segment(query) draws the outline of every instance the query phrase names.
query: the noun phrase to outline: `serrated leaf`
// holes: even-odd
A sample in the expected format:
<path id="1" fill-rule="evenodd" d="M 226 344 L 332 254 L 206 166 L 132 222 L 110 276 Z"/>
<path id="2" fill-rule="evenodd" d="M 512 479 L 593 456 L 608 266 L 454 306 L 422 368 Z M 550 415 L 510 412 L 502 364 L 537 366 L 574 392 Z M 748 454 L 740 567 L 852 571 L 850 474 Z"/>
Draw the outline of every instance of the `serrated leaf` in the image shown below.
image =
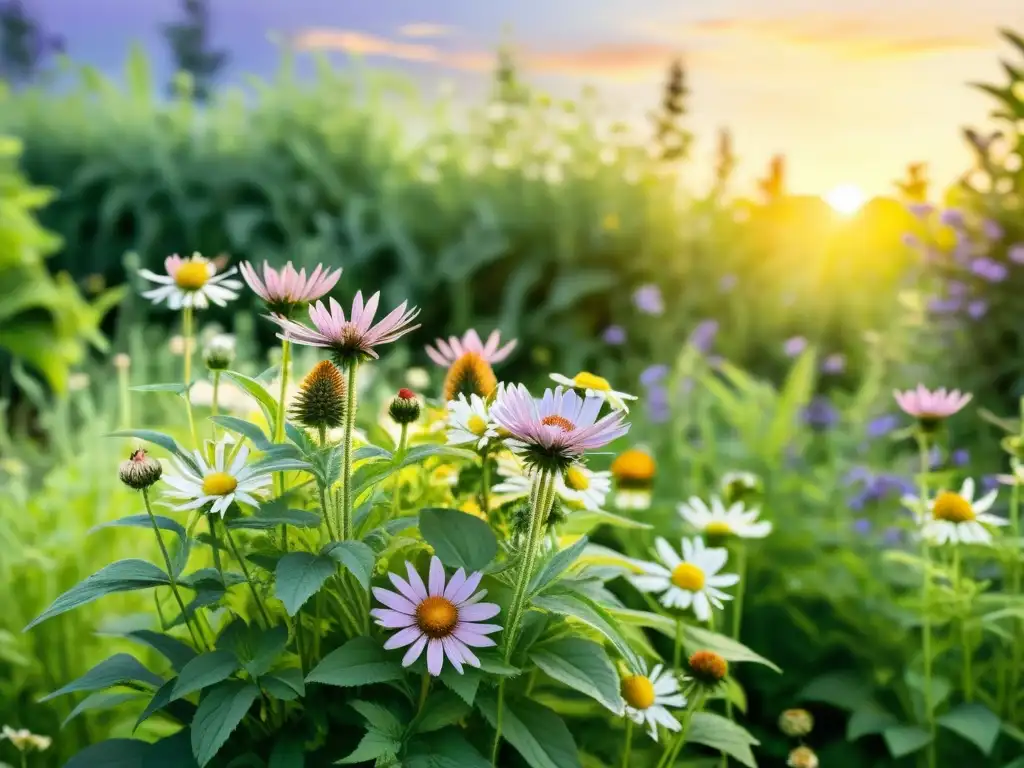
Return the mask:
<path id="1" fill-rule="evenodd" d="M 273 443 L 261 427 L 255 423 L 229 415 L 218 415 L 209 417 L 214 423 L 247 438 L 258 451 L 267 451 Z"/>
<path id="2" fill-rule="evenodd" d="M 217 684 L 225 680 L 241 668 L 238 660 L 233 653 L 225 650 L 216 650 L 204 653 L 191 660 L 180 672 L 171 696 L 171 701 L 177 700 L 194 692 Z"/>
<path id="3" fill-rule="evenodd" d="M 109 437 L 130 437 L 157 445 L 171 453 L 187 464 L 191 469 L 199 470 L 193 455 L 185 450 L 173 437 L 157 431 L 141 429 L 121 430 L 110 434 Z"/>
<path id="4" fill-rule="evenodd" d="M 411 741 L 403 758 L 403 768 L 491 768 L 491 763 L 480 754 L 463 736 L 457 728 L 447 728 L 445 730 L 417 737 Z"/>
<path id="5" fill-rule="evenodd" d="M 151 754 L 152 745 L 147 742 L 135 739 L 109 739 L 89 746 L 76 754 L 65 764 L 63 768 L 96 768 L 101 765 L 105 768 L 141 768 L 145 763 L 146 758 Z"/>
<path id="6" fill-rule="evenodd" d="M 497 553 L 497 540 L 491 528 L 485 521 L 459 510 L 439 508 L 427 508 L 420 511 L 419 524 L 421 534 L 444 565 L 454 568 L 464 568 L 469 572 L 481 571 L 492 562 Z"/>
<path id="7" fill-rule="evenodd" d="M 633 671 L 640 672 L 642 667 L 640 659 L 619 631 L 612 617 L 600 606 L 593 601 L 577 593 L 550 593 L 535 597 L 532 602 L 537 607 L 554 613 L 581 621 L 595 629 L 608 639 Z"/>
<path id="8" fill-rule="evenodd" d="M 530 656 L 539 669 L 554 679 L 591 697 L 617 715 L 623 714 L 624 703 L 620 693 L 620 678 L 602 645 L 580 638 L 563 638 L 539 645 L 531 651 Z"/>
<path id="9" fill-rule="evenodd" d="M 317 513 L 296 509 L 289 509 L 281 505 L 274 507 L 263 505 L 252 515 L 236 517 L 226 522 L 228 528 L 234 530 L 273 530 L 282 525 L 305 528 L 317 528 L 320 524 L 321 518 Z"/>
<path id="10" fill-rule="evenodd" d="M 461 698 L 469 706 L 473 706 L 481 681 L 481 676 L 471 668 L 465 667 L 463 674 L 459 674 L 452 665 L 444 665 L 440 677 L 441 682 Z"/>
<path id="11" fill-rule="evenodd" d="M 305 552 L 293 552 L 285 555 L 278 561 L 275 571 L 275 595 L 282 601 L 289 616 L 295 616 L 306 601 L 321 588 L 326 580 L 336 572 L 336 562 L 329 557 Z"/>
<path id="12" fill-rule="evenodd" d="M 931 741 L 931 736 L 927 730 L 915 725 L 903 725 L 887 728 L 883 733 L 883 738 L 891 755 L 895 758 L 899 758 L 917 751 L 928 745 Z"/>
<path id="13" fill-rule="evenodd" d="M 357 580 L 364 590 L 368 590 L 375 563 L 375 554 L 369 546 L 361 541 L 348 540 L 329 543 L 324 549 L 323 554 L 345 567 Z"/>
<path id="14" fill-rule="evenodd" d="M 305 687 L 301 670 L 297 668 L 288 668 L 263 675 L 260 679 L 260 685 L 276 698 L 286 701 L 293 700 L 304 695 Z"/>
<path id="15" fill-rule="evenodd" d="M 692 717 L 687 735 L 687 741 L 701 744 L 728 755 L 749 768 L 758 768 L 751 749 L 751 745 L 759 745 L 758 741 L 743 728 L 727 718 L 711 712 L 694 712 Z"/>
<path id="16" fill-rule="evenodd" d="M 378 642 L 368 637 L 357 637 L 327 655 L 306 677 L 306 683 L 319 683 L 342 687 L 346 687 L 386 682 L 401 679 L 404 675 L 398 656 L 386 653 Z"/>
<path id="17" fill-rule="evenodd" d="M 470 712 L 470 706 L 457 694 L 449 690 L 443 689 L 434 692 L 430 695 L 425 704 L 422 715 L 416 724 L 416 733 L 427 733 L 439 730 L 447 726 L 456 724 Z"/>
<path id="18" fill-rule="evenodd" d="M 251 683 L 233 680 L 220 683 L 209 691 L 201 702 L 191 725 L 191 741 L 193 754 L 200 766 L 205 766 L 211 761 L 247 713 L 259 694 L 259 688 Z"/>
<path id="19" fill-rule="evenodd" d="M 583 536 L 570 546 L 557 552 L 544 563 L 534 576 L 529 586 L 529 591 L 532 596 L 538 594 L 570 568 L 586 547 L 589 541 L 587 536 Z"/>
<path id="20" fill-rule="evenodd" d="M 556 713 L 544 706 L 531 702 L 519 700 L 505 702 L 502 715 L 502 737 L 511 744 L 531 768 L 581 768 L 576 745 L 568 728 Z M 492 727 L 497 728 L 497 703 L 495 698 L 489 693 L 478 698 L 478 708 Z"/>
<path id="21" fill-rule="evenodd" d="M 990 756 L 1001 731 L 1001 719 L 984 705 L 973 703 L 962 703 L 936 719 L 937 723 L 972 743 L 986 756 Z"/>
<path id="22" fill-rule="evenodd" d="M 163 679 L 149 670 L 134 657 L 126 653 L 118 653 L 96 665 L 78 679 L 41 698 L 40 703 L 69 693 L 84 691 L 95 691 L 130 682 L 140 682 L 157 687 L 163 684 Z"/>
<path id="23" fill-rule="evenodd" d="M 350 764 L 376 761 L 381 758 L 394 758 L 401 748 L 401 742 L 375 729 L 371 729 L 363 737 L 354 751 L 344 758 L 336 762 L 340 764 Z"/>
<path id="24" fill-rule="evenodd" d="M 111 693 L 100 691 L 91 694 L 78 703 L 61 723 L 61 728 L 66 727 L 68 723 L 81 714 L 85 712 L 117 708 L 120 705 L 133 700 L 143 698 L 144 694 L 135 692 L 125 693 Z"/>
<path id="25" fill-rule="evenodd" d="M 305 749 L 303 740 L 300 736 L 292 735 L 283 735 L 276 742 L 270 756 L 267 768 L 305 768 Z"/>

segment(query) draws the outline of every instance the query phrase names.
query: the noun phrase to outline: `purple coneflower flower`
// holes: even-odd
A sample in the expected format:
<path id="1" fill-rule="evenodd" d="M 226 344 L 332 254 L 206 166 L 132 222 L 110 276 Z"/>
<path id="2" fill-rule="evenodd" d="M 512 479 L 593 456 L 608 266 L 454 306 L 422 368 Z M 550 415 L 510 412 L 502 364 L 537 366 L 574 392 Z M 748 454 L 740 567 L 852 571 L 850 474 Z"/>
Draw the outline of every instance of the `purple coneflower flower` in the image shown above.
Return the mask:
<path id="1" fill-rule="evenodd" d="M 971 393 L 962 393 L 958 390 L 947 391 L 946 387 L 933 391 L 926 389 L 922 384 L 918 384 L 918 388 L 902 392 L 894 390 L 894 396 L 898 405 L 905 413 L 918 419 L 923 422 L 935 422 L 953 415 L 961 410 L 972 398 Z"/>
<path id="2" fill-rule="evenodd" d="M 958 209 L 950 208 L 941 212 L 940 217 L 940 221 L 944 224 L 951 227 L 958 228 L 964 226 L 964 217 L 963 212 Z"/>
<path id="3" fill-rule="evenodd" d="M 293 310 L 296 305 L 307 304 L 321 298 L 334 288 L 342 273 L 341 267 L 332 273 L 319 264 L 308 278 L 304 268 L 297 272 L 290 261 L 279 271 L 274 269 L 264 260 L 262 280 L 256 268 L 247 262 L 240 263 L 239 268 L 242 276 L 252 291 L 262 298 L 272 311 L 282 314 L 286 314 Z"/>
<path id="4" fill-rule="evenodd" d="M 869 535 L 872 529 L 871 521 L 865 518 L 859 518 L 854 521 L 853 528 L 854 532 L 861 536 L 865 536 Z"/>
<path id="5" fill-rule="evenodd" d="M 668 392 L 665 388 L 659 385 L 656 385 L 648 390 L 645 400 L 645 406 L 647 410 L 648 420 L 654 424 L 662 424 L 667 422 L 671 416 L 671 407 Z"/>
<path id="6" fill-rule="evenodd" d="M 660 289 L 657 285 L 651 284 L 645 284 L 637 289 L 634 293 L 633 300 L 636 307 L 643 313 L 653 315 L 662 315 L 665 309 L 662 294 Z"/>
<path id="7" fill-rule="evenodd" d="M 496 330 L 492 331 L 485 344 L 474 329 L 469 329 L 460 340 L 457 336 L 450 336 L 447 341 L 439 338 L 434 341 L 436 346 L 426 345 L 425 350 L 432 361 L 441 367 L 449 367 L 465 354 L 471 353 L 477 355 L 489 364 L 501 362 L 507 358 L 515 348 L 518 340 L 511 340 L 503 346 L 500 345 L 501 337 L 500 331 Z"/>
<path id="8" fill-rule="evenodd" d="M 399 630 L 384 643 L 385 650 L 409 647 L 401 662 L 407 667 L 417 660 L 426 648 L 427 671 L 435 677 L 441 673 L 445 657 L 461 675 L 464 664 L 480 668 L 480 661 L 470 648 L 495 646 L 495 641 L 487 636 L 501 630 L 501 625 L 481 623 L 501 612 L 497 604 L 480 602 L 486 595 L 486 589 L 474 593 L 482 577 L 479 571 L 468 576 L 461 567 L 446 584 L 445 569 L 435 555 L 431 560 L 427 586 L 410 563 L 406 563 L 408 582 L 392 572 L 387 575 L 398 592 L 376 587 L 372 591 L 378 602 L 387 607 L 374 609 L 370 612 L 380 627 Z"/>
<path id="9" fill-rule="evenodd" d="M 988 310 L 988 305 L 986 301 L 979 299 L 967 303 L 967 314 L 973 319 L 977 320 L 984 316 Z"/>
<path id="10" fill-rule="evenodd" d="M 989 257 L 979 257 L 971 262 L 970 268 L 972 272 L 988 282 L 1001 282 L 1006 279 L 1008 272 L 1007 266 Z"/>
<path id="11" fill-rule="evenodd" d="M 626 343 L 627 339 L 627 335 L 625 330 L 622 326 L 616 325 L 612 325 L 607 327 L 603 333 L 603 339 L 605 343 L 614 346 L 620 346 Z"/>
<path id="12" fill-rule="evenodd" d="M 1008 249 L 1008 259 L 1015 264 L 1024 264 L 1024 243 L 1020 243 L 1013 246 Z"/>
<path id="13" fill-rule="evenodd" d="M 646 387 L 652 387 L 664 380 L 667 376 L 669 372 L 668 366 L 663 364 L 655 364 L 645 369 L 640 375 L 640 382 Z"/>
<path id="14" fill-rule="evenodd" d="M 985 237 L 991 241 L 998 241 L 1003 237 L 1004 231 L 1001 225 L 993 219 L 985 219 L 982 223 L 982 231 Z"/>
<path id="15" fill-rule="evenodd" d="M 687 342 L 702 353 L 707 353 L 714 341 L 719 329 L 719 323 L 712 319 L 707 319 L 700 322 L 691 333 Z"/>
<path id="16" fill-rule="evenodd" d="M 840 417 L 838 411 L 825 396 L 817 396 L 808 404 L 803 413 L 804 421 L 810 428 L 821 431 L 831 428 L 838 422 Z"/>
<path id="17" fill-rule="evenodd" d="M 844 372 L 846 368 L 846 356 L 840 353 L 835 353 L 827 356 L 823 361 L 821 368 L 824 373 L 831 374 L 840 374 Z"/>
<path id="18" fill-rule="evenodd" d="M 297 344 L 331 349 L 338 364 L 344 365 L 366 358 L 378 358 L 374 347 L 392 342 L 420 326 L 410 324 L 420 312 L 418 308 L 407 309 L 407 301 L 403 303 L 374 326 L 373 321 L 379 302 L 379 292 L 375 294 L 364 304 L 361 291 L 356 294 L 349 319 L 336 299 L 330 298 L 330 312 L 321 300 L 309 307 L 309 315 L 314 325 L 313 329 L 279 315 L 267 316 L 284 331 L 277 336 Z"/>
<path id="19" fill-rule="evenodd" d="M 799 336 L 795 336 L 788 339 L 784 342 L 783 349 L 785 355 L 791 358 L 800 355 L 807 347 L 808 343 L 805 337 Z"/>
<path id="20" fill-rule="evenodd" d="M 950 461 L 953 466 L 962 467 L 968 464 L 970 460 L 970 452 L 966 449 L 955 449 L 950 456 Z"/>

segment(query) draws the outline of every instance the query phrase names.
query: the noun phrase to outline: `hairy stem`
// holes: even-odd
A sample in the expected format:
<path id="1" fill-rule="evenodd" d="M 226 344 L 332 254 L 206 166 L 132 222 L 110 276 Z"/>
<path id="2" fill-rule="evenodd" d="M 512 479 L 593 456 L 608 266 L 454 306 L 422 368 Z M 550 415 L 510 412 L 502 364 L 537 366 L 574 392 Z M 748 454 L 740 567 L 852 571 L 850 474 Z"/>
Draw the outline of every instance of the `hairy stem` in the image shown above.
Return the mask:
<path id="1" fill-rule="evenodd" d="M 185 604 L 177 587 L 177 581 L 169 554 L 162 538 L 161 532 L 152 509 L 151 502 L 149 498 L 148 489 L 143 489 L 142 493 L 146 509 L 150 519 L 161 551 L 165 562 L 170 583 L 170 588 L 182 613 L 182 617 L 187 627 L 194 644 L 198 649 L 202 647 L 193 624 L 187 613 Z"/>

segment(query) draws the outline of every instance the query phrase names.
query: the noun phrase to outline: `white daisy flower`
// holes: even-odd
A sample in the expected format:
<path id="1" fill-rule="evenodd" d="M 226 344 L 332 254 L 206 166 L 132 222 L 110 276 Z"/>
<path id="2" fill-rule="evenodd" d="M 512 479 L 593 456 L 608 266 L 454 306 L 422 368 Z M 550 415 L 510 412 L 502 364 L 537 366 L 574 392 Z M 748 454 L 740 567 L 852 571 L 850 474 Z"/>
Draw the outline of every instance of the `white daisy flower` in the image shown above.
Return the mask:
<path id="1" fill-rule="evenodd" d="M 682 709 L 687 705 L 686 698 L 679 692 L 679 683 L 671 671 L 658 664 L 646 674 L 628 676 L 621 681 L 621 691 L 625 704 L 625 715 L 639 725 L 646 725 L 651 738 L 657 742 L 658 738 L 658 726 L 662 725 L 671 731 L 679 731 L 682 725 L 668 712 L 669 708 Z"/>
<path id="2" fill-rule="evenodd" d="M 661 563 L 640 563 L 645 574 L 629 578 L 635 587 L 641 591 L 662 593 L 659 601 L 667 608 L 692 609 L 698 620 L 705 622 L 711 618 L 712 607 L 723 609 L 723 601 L 733 599 L 720 588 L 735 586 L 739 581 L 739 575 L 719 573 L 727 561 L 728 553 L 725 548 L 707 548 L 700 538 L 682 539 L 682 554 L 681 558 L 664 538 L 658 537 L 655 544 Z"/>
<path id="3" fill-rule="evenodd" d="M 141 277 L 158 284 L 156 288 L 143 292 L 142 296 L 158 304 L 166 300 L 171 309 L 176 310 L 184 307 L 207 308 L 210 302 L 225 307 L 227 302 L 236 298 L 243 285 L 242 281 L 229 279 L 236 271 L 235 267 L 218 275 L 215 263 L 197 252 L 185 260 L 176 254 L 165 258 L 166 275 L 159 275 L 147 269 L 138 270 Z"/>
<path id="4" fill-rule="evenodd" d="M 588 372 L 581 372 L 572 378 L 556 373 L 551 373 L 550 378 L 557 383 L 570 388 L 582 391 L 586 397 L 599 397 L 606 401 L 612 408 L 628 413 L 629 409 L 624 400 L 636 400 L 637 396 L 613 390 L 610 384 L 606 379 Z"/>
<path id="5" fill-rule="evenodd" d="M 959 492 L 943 491 L 933 499 L 927 500 L 927 509 L 923 509 L 919 498 L 905 496 L 904 503 L 916 513 L 923 538 L 934 545 L 955 544 L 969 544 L 992 545 L 992 536 L 986 526 L 1000 527 L 1008 524 L 1007 520 L 989 512 L 995 501 L 999 491 L 993 490 L 978 500 L 974 501 L 975 481 L 968 477 L 963 483 Z"/>
<path id="6" fill-rule="evenodd" d="M 499 438 L 496 424 L 491 420 L 485 400 L 476 394 L 471 394 L 468 399 L 461 393 L 457 399 L 448 401 L 447 438 L 448 444 L 459 445 L 474 443 L 478 450 L 485 448 L 489 442 Z"/>
<path id="7" fill-rule="evenodd" d="M 680 516 L 699 533 L 707 537 L 719 539 L 731 536 L 746 539 L 755 539 L 764 538 L 769 535 L 773 525 L 767 521 L 757 521 L 760 514 L 759 508 L 746 509 L 741 501 L 726 507 L 718 497 L 712 497 L 710 506 L 698 497 L 691 497 L 688 502 L 682 503 L 677 507 Z"/>
<path id="8" fill-rule="evenodd" d="M 611 472 L 595 472 L 582 464 L 574 463 L 569 466 L 564 475 L 556 475 L 556 493 L 560 500 L 570 508 L 592 511 L 602 511 L 607 497 L 611 490 Z M 533 482 L 533 475 L 525 464 L 513 456 L 498 458 L 498 474 L 503 479 L 492 488 L 493 492 L 510 500 L 529 496 Z"/>
<path id="9" fill-rule="evenodd" d="M 165 474 L 163 479 L 173 489 L 166 494 L 169 498 L 185 502 L 172 508 L 178 511 L 197 509 L 211 502 L 210 513 L 219 513 L 223 516 L 232 503 L 236 501 L 258 506 L 259 502 L 256 496 L 272 483 L 272 475 L 246 466 L 249 451 L 246 446 L 241 446 L 229 467 L 226 462 L 225 449 L 228 443 L 225 439 L 215 445 L 213 464 L 208 463 L 201 451 L 194 451 L 194 457 L 199 469 L 199 473 L 177 458 L 172 459 L 178 474 Z"/>

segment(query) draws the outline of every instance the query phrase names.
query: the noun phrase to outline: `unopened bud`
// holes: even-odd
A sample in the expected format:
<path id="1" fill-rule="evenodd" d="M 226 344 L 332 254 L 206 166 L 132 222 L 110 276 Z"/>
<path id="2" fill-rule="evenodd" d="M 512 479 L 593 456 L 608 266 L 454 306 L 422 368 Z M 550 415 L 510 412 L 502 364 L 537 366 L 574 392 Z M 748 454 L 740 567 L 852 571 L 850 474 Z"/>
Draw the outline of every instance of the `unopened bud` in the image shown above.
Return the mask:
<path id="1" fill-rule="evenodd" d="M 120 370 L 127 370 L 130 368 L 131 360 L 128 354 L 123 353 L 119 353 L 113 356 L 112 363 L 115 369 Z"/>
<path id="2" fill-rule="evenodd" d="M 402 425 L 410 424 L 416 421 L 420 415 L 420 405 L 413 392 L 406 388 L 402 388 L 390 402 L 388 411 L 390 416 L 397 424 Z"/>
<path id="3" fill-rule="evenodd" d="M 233 336 L 226 334 L 219 334 L 212 337 L 206 345 L 203 351 L 204 362 L 210 371 L 222 371 L 230 368 L 235 356 L 235 340 Z"/>
<path id="4" fill-rule="evenodd" d="M 711 651 L 703 650 L 696 652 L 690 656 L 688 664 L 691 676 L 700 683 L 709 687 L 715 686 L 723 680 L 728 675 L 728 663 L 722 656 Z"/>
<path id="5" fill-rule="evenodd" d="M 779 720 L 779 727 L 784 735 L 795 738 L 800 738 L 808 735 L 813 729 L 814 723 L 813 716 L 807 710 L 801 709 L 788 709 L 781 714 Z"/>
<path id="6" fill-rule="evenodd" d="M 812 749 L 806 746 L 800 746 L 790 752 L 787 763 L 788 768 L 818 768 L 819 764 L 818 758 Z"/>
<path id="7" fill-rule="evenodd" d="M 129 459 L 123 462 L 119 468 L 119 477 L 124 484 L 136 490 L 142 490 L 148 488 L 154 484 L 161 478 L 163 469 L 161 463 L 149 456 L 145 450 L 140 448 L 134 451 Z"/>

